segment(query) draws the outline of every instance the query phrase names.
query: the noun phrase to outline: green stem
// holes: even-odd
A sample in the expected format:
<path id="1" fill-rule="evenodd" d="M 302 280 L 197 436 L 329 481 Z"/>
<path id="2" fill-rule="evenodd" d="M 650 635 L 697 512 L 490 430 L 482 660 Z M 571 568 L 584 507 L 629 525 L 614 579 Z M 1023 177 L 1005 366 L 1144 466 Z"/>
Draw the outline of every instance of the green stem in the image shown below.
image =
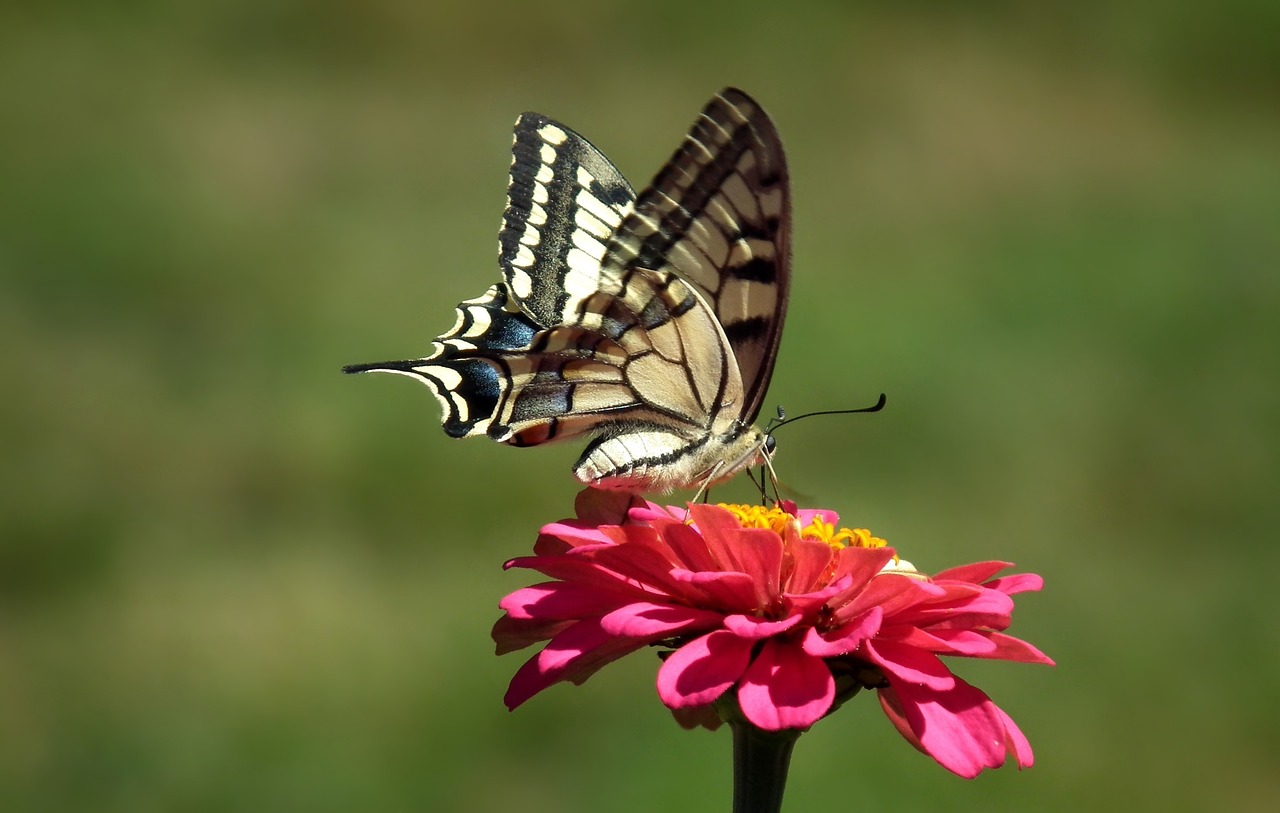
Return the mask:
<path id="1" fill-rule="evenodd" d="M 734 776 L 733 813 L 780 813 L 792 749 L 802 730 L 790 729 L 775 732 L 762 730 L 736 715 L 728 721 L 733 734 Z"/>

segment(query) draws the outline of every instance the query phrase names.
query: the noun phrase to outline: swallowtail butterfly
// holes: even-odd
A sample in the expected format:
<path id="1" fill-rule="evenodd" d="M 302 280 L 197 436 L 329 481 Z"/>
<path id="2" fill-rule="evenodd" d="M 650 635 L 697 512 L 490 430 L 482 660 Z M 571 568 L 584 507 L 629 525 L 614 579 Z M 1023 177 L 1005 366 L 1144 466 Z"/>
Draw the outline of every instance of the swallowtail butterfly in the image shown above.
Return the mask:
<path id="1" fill-rule="evenodd" d="M 712 97 L 668 163 L 639 197 L 611 161 L 572 129 L 536 113 L 525 113 L 516 121 L 507 205 L 499 240 L 502 281 L 458 306 L 456 323 L 424 358 L 348 366 L 346 372 L 384 371 L 407 375 L 427 383 L 441 404 L 443 430 L 454 438 L 481 435 L 519 447 L 581 436 L 591 440 L 573 469 L 576 478 L 594 487 L 646 492 L 705 487 L 765 461 L 772 453 L 772 439 L 753 425 L 771 376 L 781 336 L 789 289 L 790 209 L 788 177 L 782 145 L 771 119 L 750 96 L 731 87 Z"/>

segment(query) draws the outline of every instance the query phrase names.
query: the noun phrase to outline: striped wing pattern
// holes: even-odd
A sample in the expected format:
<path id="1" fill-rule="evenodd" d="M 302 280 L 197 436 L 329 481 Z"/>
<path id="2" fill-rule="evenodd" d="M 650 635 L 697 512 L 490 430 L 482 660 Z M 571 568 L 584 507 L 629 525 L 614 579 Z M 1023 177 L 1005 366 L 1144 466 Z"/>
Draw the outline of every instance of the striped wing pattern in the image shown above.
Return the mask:
<path id="1" fill-rule="evenodd" d="M 528 313 L 541 324 L 549 327 L 569 320 L 583 298 L 596 292 L 607 241 L 634 204 L 635 195 L 630 185 L 613 164 L 586 139 L 565 126 L 536 113 L 525 113 L 516 121 L 507 204 L 499 239 L 499 261 L 506 283 Z"/>
<path id="2" fill-rule="evenodd" d="M 607 249 L 605 276 L 627 267 L 645 267 L 676 275 L 693 284 L 711 305 L 734 354 L 747 392 L 747 403 L 741 405 L 739 416 L 749 422 L 756 417 L 770 377 L 781 336 L 789 290 L 790 230 L 789 183 L 781 141 L 769 117 L 743 92 L 728 88 L 709 103 L 681 145 L 614 234 Z"/>
<path id="3" fill-rule="evenodd" d="M 780 337 L 788 290 L 789 208 L 786 171 L 780 140 L 764 112 L 745 94 L 729 88 L 711 100 L 671 160 L 638 199 L 619 171 L 587 140 L 563 125 L 530 112 L 517 120 L 507 207 L 499 240 L 499 262 L 505 278 L 482 296 L 459 304 L 455 326 L 437 340 L 429 358 L 351 366 L 349 372 L 379 370 L 415 376 L 429 385 L 442 406 L 444 430 L 455 438 L 483 434 L 497 441 L 523 446 L 578 436 L 592 438 L 574 470 L 579 480 L 600 487 L 643 491 L 702 486 L 726 478 L 766 456 L 764 434 L 751 426 L 768 382 Z"/>

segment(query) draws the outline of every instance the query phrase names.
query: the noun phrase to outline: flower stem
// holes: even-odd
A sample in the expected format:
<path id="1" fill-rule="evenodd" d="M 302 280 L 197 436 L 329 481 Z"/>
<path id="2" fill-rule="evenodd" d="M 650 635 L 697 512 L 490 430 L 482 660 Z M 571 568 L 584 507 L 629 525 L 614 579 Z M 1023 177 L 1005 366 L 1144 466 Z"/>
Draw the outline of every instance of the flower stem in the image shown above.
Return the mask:
<path id="1" fill-rule="evenodd" d="M 797 729 L 786 729 L 779 731 L 766 731 L 758 728 L 744 719 L 731 719 L 729 723 L 733 736 L 734 772 L 733 813 L 780 813 L 792 749 L 802 731 Z"/>

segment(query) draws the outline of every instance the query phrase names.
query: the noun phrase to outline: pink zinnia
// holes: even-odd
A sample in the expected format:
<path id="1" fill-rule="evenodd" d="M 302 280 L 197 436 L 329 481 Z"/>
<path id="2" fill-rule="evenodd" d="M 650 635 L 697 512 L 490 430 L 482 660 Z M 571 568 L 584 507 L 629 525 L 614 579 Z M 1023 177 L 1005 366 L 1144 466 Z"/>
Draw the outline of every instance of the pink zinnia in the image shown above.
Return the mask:
<path id="1" fill-rule="evenodd" d="M 578 518 L 544 526 L 531 556 L 509 561 L 506 566 L 533 569 L 554 580 L 512 592 L 499 605 L 506 612 L 492 630 L 499 654 L 548 641 L 513 677 L 504 702 L 512 709 L 555 682 L 581 682 L 606 663 L 653 643 L 674 648 L 658 669 L 658 696 L 683 722 L 708 723 L 713 702 L 720 708 L 735 696 L 743 718 L 767 731 L 807 728 L 860 688 L 876 688 L 885 714 L 908 741 L 956 774 L 969 778 L 1013 756 L 1020 768 L 1033 764 L 1031 746 L 1013 721 L 981 691 L 952 674 L 939 654 L 1051 664 L 1051 660 L 1030 644 L 1004 634 L 1014 607 L 1011 595 L 1040 589 L 1043 581 L 1033 573 L 993 578 L 1008 562 L 977 563 L 925 577 L 865 530 L 836 530 L 838 517 L 831 511 L 691 504 L 686 511 L 636 502 L 624 516 L 610 496 L 588 490 L 579 501 Z"/>

